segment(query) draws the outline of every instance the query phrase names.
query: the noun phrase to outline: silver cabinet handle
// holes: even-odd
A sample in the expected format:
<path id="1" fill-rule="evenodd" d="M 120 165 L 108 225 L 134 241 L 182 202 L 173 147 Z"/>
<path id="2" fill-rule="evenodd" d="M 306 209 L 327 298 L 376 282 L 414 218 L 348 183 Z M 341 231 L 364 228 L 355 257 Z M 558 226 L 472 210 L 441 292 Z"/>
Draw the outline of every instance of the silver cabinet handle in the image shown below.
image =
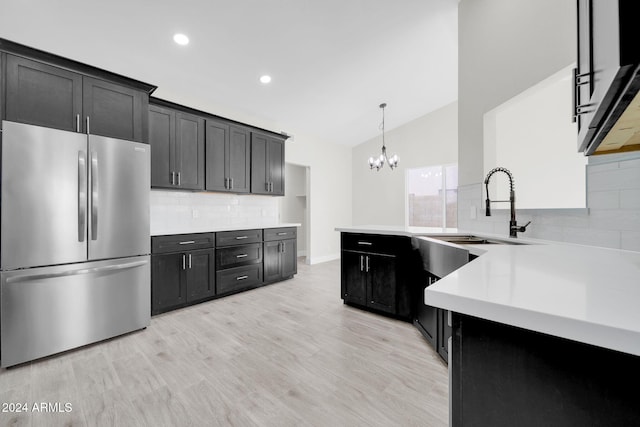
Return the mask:
<path id="1" fill-rule="evenodd" d="M 181 173 L 179 172 L 177 172 L 177 185 L 180 186 L 181 186 Z"/>
<path id="2" fill-rule="evenodd" d="M 364 269 L 364 258 L 361 254 L 360 259 L 360 271 L 363 271 Z"/>
<path id="3" fill-rule="evenodd" d="M 97 240 L 98 236 L 98 209 L 99 205 L 98 180 L 99 175 L 98 166 L 98 161 L 97 154 L 94 150 L 91 154 L 91 166 L 90 170 L 91 192 L 91 222 L 90 226 L 91 232 L 91 240 Z"/>
<path id="4" fill-rule="evenodd" d="M 279 236 L 283 236 L 289 234 L 286 232 L 278 232 L 277 235 Z"/>
<path id="5" fill-rule="evenodd" d="M 128 269 L 146 265 L 149 261 L 146 260 L 142 261 L 138 261 L 124 264 L 110 265 L 102 267 L 86 268 L 83 269 L 69 270 L 57 273 L 31 274 L 11 277 L 7 278 L 6 282 L 9 283 L 23 282 L 27 281 L 47 279 L 70 276 L 98 273 Z"/>
<path id="6" fill-rule="evenodd" d="M 238 281 L 247 279 L 250 276 L 244 275 L 242 276 L 240 276 L 236 277 L 237 282 Z"/>
<path id="7" fill-rule="evenodd" d="M 188 266 L 190 270 L 192 267 L 192 254 L 190 254 L 192 253 L 188 254 Z"/>
<path id="8" fill-rule="evenodd" d="M 366 256 L 366 272 L 369 272 L 370 268 L 370 257 L 368 256 Z"/>
<path id="9" fill-rule="evenodd" d="M 170 184 L 173 185 L 175 185 L 175 172 L 172 171 L 170 174 L 170 178 L 171 180 Z"/>
<path id="10" fill-rule="evenodd" d="M 86 118 L 86 133 L 89 134 L 90 134 L 90 118 L 88 115 Z"/>
<path id="11" fill-rule="evenodd" d="M 87 186 L 86 179 L 87 175 L 86 166 L 86 153 L 83 151 L 78 151 L 78 242 L 85 242 L 86 230 L 86 219 L 87 197 Z"/>
<path id="12" fill-rule="evenodd" d="M 182 269 L 185 270 L 186 270 L 186 255 L 184 254 L 182 254 Z"/>
<path id="13" fill-rule="evenodd" d="M 224 180 L 224 188 L 227 189 L 229 188 L 228 184 L 229 178 L 225 177 Z"/>
<path id="14" fill-rule="evenodd" d="M 80 133 L 80 114 L 77 114 L 76 117 L 76 132 Z"/>
<path id="15" fill-rule="evenodd" d="M 372 242 L 362 241 L 358 241 L 357 244 L 360 245 L 368 246 L 372 246 Z"/>
<path id="16" fill-rule="evenodd" d="M 193 244 L 196 242 L 192 240 L 189 241 L 185 241 L 179 242 L 179 245 L 182 245 Z"/>
<path id="17" fill-rule="evenodd" d="M 243 258 L 248 256 L 248 254 L 240 254 L 235 256 L 237 257 L 235 258 Z"/>
<path id="18" fill-rule="evenodd" d="M 269 182 L 265 182 L 265 187 L 267 192 L 271 191 L 270 190 Z"/>
<path id="19" fill-rule="evenodd" d="M 247 236 L 238 236 L 234 238 L 237 240 L 247 239 L 249 237 Z"/>

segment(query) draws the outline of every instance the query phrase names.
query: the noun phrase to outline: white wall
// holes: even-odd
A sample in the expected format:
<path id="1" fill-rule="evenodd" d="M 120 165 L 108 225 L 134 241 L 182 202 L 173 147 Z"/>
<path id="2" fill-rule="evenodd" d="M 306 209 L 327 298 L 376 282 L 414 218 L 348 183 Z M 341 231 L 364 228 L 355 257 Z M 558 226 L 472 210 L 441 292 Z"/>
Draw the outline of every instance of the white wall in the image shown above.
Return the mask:
<path id="1" fill-rule="evenodd" d="M 351 169 L 351 148 L 316 139 L 311 136 L 296 134 L 294 129 L 295 140 L 286 144 L 286 162 L 310 167 L 307 199 L 310 223 L 308 263 L 313 264 L 339 258 L 340 250 L 340 242 L 339 233 L 335 231 L 336 227 L 351 225 L 351 217 L 352 207 L 351 200 L 352 192 Z"/>
<path id="2" fill-rule="evenodd" d="M 381 154 L 382 136 L 376 137 L 353 148 L 353 156 L 351 165 L 353 181 L 353 225 L 373 224 L 378 225 L 403 225 L 405 221 L 405 169 L 441 164 L 456 163 L 458 154 L 457 122 L 458 104 L 455 102 L 410 122 L 385 132 L 385 140 L 388 155 L 397 154 L 400 159 L 398 167 L 392 171 L 385 165 L 380 171 L 370 170 L 367 158 Z"/>
<path id="3" fill-rule="evenodd" d="M 298 256 L 306 256 L 307 239 L 306 238 L 308 227 L 306 223 L 307 210 L 306 179 L 306 167 L 286 163 L 285 168 L 285 175 L 286 187 L 285 196 L 280 198 L 280 221 L 288 223 L 300 223 L 301 225 L 297 231 L 297 252 Z"/>

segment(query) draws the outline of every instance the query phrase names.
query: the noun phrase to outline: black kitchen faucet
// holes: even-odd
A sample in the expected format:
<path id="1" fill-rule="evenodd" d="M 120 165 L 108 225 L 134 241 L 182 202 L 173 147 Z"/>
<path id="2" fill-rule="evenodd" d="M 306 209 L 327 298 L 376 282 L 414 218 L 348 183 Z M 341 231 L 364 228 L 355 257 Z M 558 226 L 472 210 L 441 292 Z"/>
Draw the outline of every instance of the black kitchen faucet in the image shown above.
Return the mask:
<path id="1" fill-rule="evenodd" d="M 491 210 L 490 205 L 492 202 L 489 198 L 489 191 L 488 186 L 491 176 L 497 172 L 503 172 L 508 175 L 510 186 L 510 195 L 509 200 L 493 201 L 493 203 L 504 202 L 510 202 L 510 209 L 509 236 L 515 238 L 517 237 L 517 232 L 525 232 L 527 227 L 532 221 L 527 222 L 524 226 L 518 226 L 516 221 L 515 198 L 514 182 L 512 174 L 508 169 L 501 167 L 496 167 L 489 172 L 486 177 L 484 183 L 486 187 L 486 192 L 487 196 L 486 201 L 486 216 L 491 216 Z"/>

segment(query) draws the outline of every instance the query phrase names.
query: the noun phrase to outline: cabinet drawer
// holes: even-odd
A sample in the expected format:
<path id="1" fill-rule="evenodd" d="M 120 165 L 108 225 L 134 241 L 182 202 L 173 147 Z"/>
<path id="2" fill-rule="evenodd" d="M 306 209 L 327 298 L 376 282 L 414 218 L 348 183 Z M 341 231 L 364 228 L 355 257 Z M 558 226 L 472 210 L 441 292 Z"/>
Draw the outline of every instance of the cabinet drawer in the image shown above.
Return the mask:
<path id="1" fill-rule="evenodd" d="M 173 252 L 188 251 L 196 249 L 206 249 L 214 247 L 214 233 L 199 233 L 195 234 L 180 234 L 174 235 L 152 236 L 152 253 L 156 254 L 161 253 L 168 253 Z"/>
<path id="2" fill-rule="evenodd" d="M 283 228 L 276 228 L 264 229 L 264 241 L 271 241 L 278 240 L 291 239 L 296 238 L 297 231 L 296 227 L 287 227 Z"/>
<path id="3" fill-rule="evenodd" d="M 262 264 L 254 264 L 247 266 L 239 267 L 222 270 L 216 273 L 217 293 L 218 295 L 241 290 L 251 287 L 259 286 L 262 282 Z"/>
<path id="4" fill-rule="evenodd" d="M 262 242 L 262 230 L 258 229 L 253 230 L 246 230 L 232 231 L 220 232 L 216 233 L 216 247 L 225 246 Z"/>
<path id="5" fill-rule="evenodd" d="M 262 262 L 262 245 L 259 243 L 253 243 L 255 244 L 232 246 L 220 248 L 216 251 L 216 269 L 220 270 L 245 265 Z"/>
<path id="6" fill-rule="evenodd" d="M 342 250 L 350 250 L 374 253 L 391 254 L 397 254 L 410 249 L 410 238 L 403 236 L 392 236 L 371 234 L 347 233 L 342 232 L 341 235 L 341 246 Z"/>

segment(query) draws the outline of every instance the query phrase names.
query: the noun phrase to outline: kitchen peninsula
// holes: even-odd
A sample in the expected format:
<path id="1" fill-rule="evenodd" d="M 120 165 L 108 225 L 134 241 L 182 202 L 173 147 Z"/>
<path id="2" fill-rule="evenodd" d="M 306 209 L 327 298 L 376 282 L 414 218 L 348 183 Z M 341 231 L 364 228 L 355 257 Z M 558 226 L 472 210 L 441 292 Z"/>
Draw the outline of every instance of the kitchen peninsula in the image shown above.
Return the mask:
<path id="1" fill-rule="evenodd" d="M 478 257 L 425 289 L 425 304 L 451 311 L 452 340 L 449 353 L 451 425 L 636 425 L 640 419 L 640 411 L 630 391 L 640 379 L 640 312 L 636 305 L 640 298 L 640 253 L 522 238 L 515 239 L 474 233 L 475 236 L 498 240 L 504 244 L 459 245 Z M 453 245 L 436 238 L 446 235 L 466 235 L 470 233 L 420 231 L 403 227 L 365 226 L 335 229 L 344 233 L 354 233 L 410 236 L 414 242 L 424 240 Z"/>

